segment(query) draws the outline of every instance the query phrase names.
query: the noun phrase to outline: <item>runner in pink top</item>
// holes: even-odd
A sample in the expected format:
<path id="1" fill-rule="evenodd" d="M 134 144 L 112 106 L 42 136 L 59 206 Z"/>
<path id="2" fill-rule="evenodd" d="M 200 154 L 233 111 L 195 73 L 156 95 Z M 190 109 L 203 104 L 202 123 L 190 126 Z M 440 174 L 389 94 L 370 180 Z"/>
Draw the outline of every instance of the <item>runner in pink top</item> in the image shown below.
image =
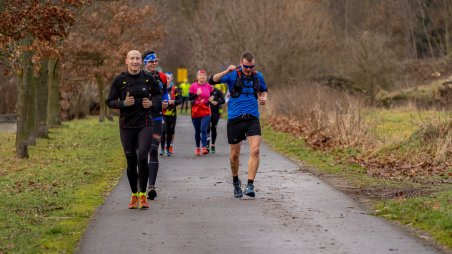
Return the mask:
<path id="1" fill-rule="evenodd" d="M 211 113 L 209 103 L 210 100 L 213 100 L 213 96 L 211 96 L 213 89 L 211 85 L 207 83 L 207 76 L 205 70 L 199 70 L 197 74 L 197 82 L 190 85 L 189 92 L 189 99 L 193 101 L 192 106 L 192 111 L 191 113 L 193 125 L 195 129 L 195 138 L 196 146 L 195 155 L 201 155 L 201 151 L 200 144 L 202 141 L 202 154 L 208 154 L 207 145 L 207 127 L 210 122 L 210 117 Z"/>

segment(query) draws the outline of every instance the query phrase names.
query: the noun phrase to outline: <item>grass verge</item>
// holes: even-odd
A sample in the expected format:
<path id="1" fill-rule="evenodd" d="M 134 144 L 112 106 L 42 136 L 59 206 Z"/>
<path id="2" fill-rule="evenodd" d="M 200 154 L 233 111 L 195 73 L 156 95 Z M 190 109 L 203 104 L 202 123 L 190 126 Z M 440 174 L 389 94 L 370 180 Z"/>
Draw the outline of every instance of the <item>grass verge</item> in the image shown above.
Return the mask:
<path id="1" fill-rule="evenodd" d="M 95 210 L 103 201 L 105 197 L 116 184 L 123 172 L 121 165 L 125 164 L 119 139 L 117 123 L 108 122 L 100 123 L 94 118 L 80 120 L 64 123 L 62 127 L 50 130 L 50 140 L 39 139 L 36 146 L 30 148 L 30 159 L 16 159 L 14 151 L 15 134 L 0 133 L 0 195 L 4 198 L 0 200 L 0 252 L 25 253 L 50 253 L 73 252 L 90 218 Z"/>
<path id="2" fill-rule="evenodd" d="M 367 208 L 377 210 L 376 214 L 425 231 L 439 243 L 447 248 L 452 248 L 452 186 L 446 185 L 430 186 L 426 184 L 403 181 L 388 180 L 367 175 L 367 170 L 359 165 L 348 161 L 348 157 L 360 152 L 352 149 L 328 152 L 316 151 L 306 146 L 303 140 L 290 134 L 277 131 L 268 126 L 263 125 L 263 137 L 272 148 L 298 161 L 302 161 L 310 172 L 319 176 L 335 187 L 362 202 Z"/>
<path id="3" fill-rule="evenodd" d="M 452 248 L 452 190 L 450 187 L 449 189 L 426 196 L 407 198 L 400 198 L 387 200 L 380 202 L 376 205 L 377 211 L 377 215 L 407 225 L 416 227 L 427 232 L 439 242 L 445 245 L 449 248 Z M 426 236 L 421 236 L 425 238 Z"/>

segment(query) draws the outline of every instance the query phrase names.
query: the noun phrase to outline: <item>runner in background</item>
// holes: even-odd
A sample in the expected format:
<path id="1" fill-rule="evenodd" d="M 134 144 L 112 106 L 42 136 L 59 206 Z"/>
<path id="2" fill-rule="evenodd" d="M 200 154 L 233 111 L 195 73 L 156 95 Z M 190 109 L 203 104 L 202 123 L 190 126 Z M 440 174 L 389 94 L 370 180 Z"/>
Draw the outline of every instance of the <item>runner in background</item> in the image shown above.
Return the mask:
<path id="1" fill-rule="evenodd" d="M 154 200 L 157 195 L 155 187 L 156 180 L 159 167 L 158 152 L 161 137 L 163 116 L 162 110 L 167 107 L 167 102 L 163 103 L 162 98 L 163 91 L 166 91 L 167 83 L 167 79 L 165 74 L 161 72 L 157 71 L 158 63 L 159 59 L 154 51 L 146 51 L 143 55 L 143 59 L 144 69 L 145 73 L 152 76 L 156 81 L 159 85 L 159 88 L 161 92 L 160 97 L 160 103 L 154 107 L 152 111 L 151 110 L 152 118 L 154 123 L 152 133 L 151 146 L 149 156 L 149 180 L 147 195 L 148 199 Z"/>
<path id="2" fill-rule="evenodd" d="M 214 89 L 209 100 L 210 107 L 211 111 L 211 119 L 207 129 L 208 136 L 207 149 L 208 149 L 210 153 L 215 153 L 215 143 L 217 135 L 217 125 L 221 116 L 221 107 L 225 102 L 225 100 L 223 92 L 216 87 L 214 87 Z"/>
<path id="3" fill-rule="evenodd" d="M 190 84 L 189 84 L 187 79 L 184 79 L 184 82 L 180 84 L 179 88 L 180 88 L 182 95 L 182 100 L 180 110 L 181 114 L 182 113 L 185 106 L 185 113 L 189 112 L 188 111 L 189 105 L 189 90 Z"/>
<path id="4" fill-rule="evenodd" d="M 166 154 L 169 158 L 173 153 L 173 145 L 174 139 L 175 129 L 177 118 L 177 111 L 176 107 L 181 104 L 182 100 L 181 91 L 174 84 L 173 80 L 173 76 L 171 73 L 167 73 L 168 85 L 164 100 L 168 102 L 167 108 L 163 110 L 164 122 L 161 137 L 161 148 L 162 150 L 161 155 Z"/>
<path id="5" fill-rule="evenodd" d="M 189 91 L 189 99 L 193 100 L 191 117 L 192 115 L 192 121 L 195 131 L 195 145 L 196 143 L 195 155 L 208 154 L 207 145 L 207 126 L 209 125 L 211 112 L 209 104 L 209 100 L 211 99 L 211 93 L 213 92 L 213 88 L 207 82 L 206 84 L 207 78 L 205 70 L 199 70 L 197 74 L 197 82 L 191 84 Z M 202 145 L 202 148 L 199 146 Z"/>

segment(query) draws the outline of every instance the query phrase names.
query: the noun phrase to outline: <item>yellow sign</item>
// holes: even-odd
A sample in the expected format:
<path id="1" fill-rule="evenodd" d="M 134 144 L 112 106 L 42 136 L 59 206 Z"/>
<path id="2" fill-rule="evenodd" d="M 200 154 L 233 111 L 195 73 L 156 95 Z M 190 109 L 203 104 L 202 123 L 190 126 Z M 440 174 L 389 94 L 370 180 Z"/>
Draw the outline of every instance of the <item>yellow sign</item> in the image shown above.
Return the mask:
<path id="1" fill-rule="evenodd" d="M 188 79 L 188 70 L 185 68 L 178 68 L 177 71 L 177 82 L 184 82 L 184 80 Z"/>

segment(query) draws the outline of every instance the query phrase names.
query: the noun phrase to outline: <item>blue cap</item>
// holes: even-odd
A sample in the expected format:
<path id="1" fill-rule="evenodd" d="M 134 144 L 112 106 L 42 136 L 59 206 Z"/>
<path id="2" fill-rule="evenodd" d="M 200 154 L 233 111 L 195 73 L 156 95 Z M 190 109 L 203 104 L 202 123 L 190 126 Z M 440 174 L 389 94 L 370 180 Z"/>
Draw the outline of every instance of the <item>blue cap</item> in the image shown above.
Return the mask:
<path id="1" fill-rule="evenodd" d="M 157 56 L 154 52 L 153 54 L 149 54 L 144 58 L 143 63 L 145 66 L 148 62 L 158 60 Z"/>

